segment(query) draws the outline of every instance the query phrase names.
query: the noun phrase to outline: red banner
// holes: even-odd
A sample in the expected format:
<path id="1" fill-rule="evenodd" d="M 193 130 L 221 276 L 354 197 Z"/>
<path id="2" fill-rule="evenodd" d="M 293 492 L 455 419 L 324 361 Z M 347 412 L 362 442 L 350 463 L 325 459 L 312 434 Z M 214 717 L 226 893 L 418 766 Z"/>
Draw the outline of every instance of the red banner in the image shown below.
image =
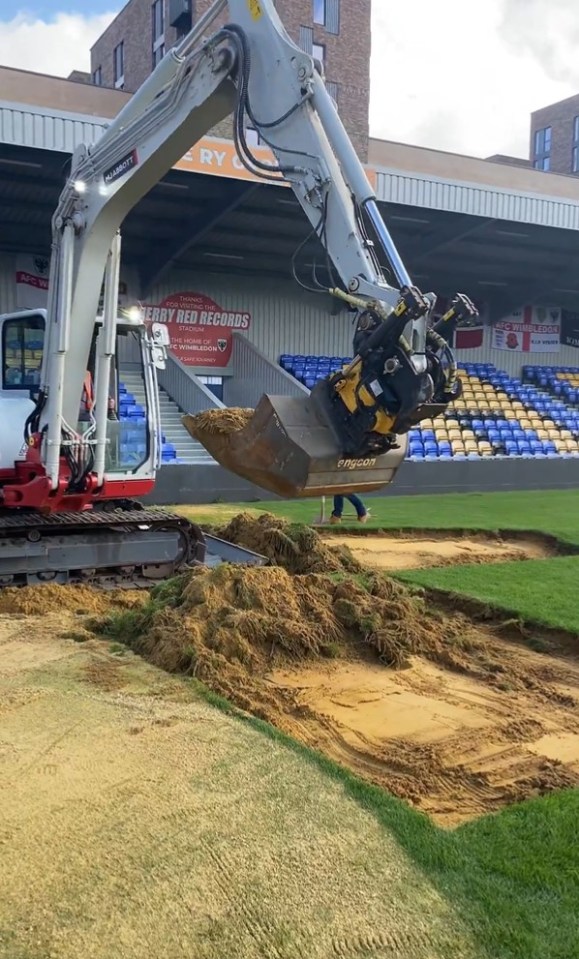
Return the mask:
<path id="1" fill-rule="evenodd" d="M 484 304 L 475 303 L 476 308 L 479 310 L 479 317 L 471 321 L 468 326 L 459 326 L 455 331 L 451 346 L 457 350 L 475 349 L 483 346 L 484 338 L 484 326 L 483 322 L 480 318 L 484 311 Z M 452 300 L 438 296 L 435 309 L 433 313 L 433 320 L 439 320 L 449 308 Z"/>
<path id="2" fill-rule="evenodd" d="M 248 332 L 251 324 L 251 314 L 247 311 L 226 311 L 208 296 L 195 292 L 180 292 L 170 295 L 157 305 L 145 305 L 144 310 L 144 318 L 146 322 L 164 323 L 168 330 L 171 352 L 183 363 L 187 366 L 225 368 L 229 365 L 232 349 L 232 337 L 234 331 Z"/>

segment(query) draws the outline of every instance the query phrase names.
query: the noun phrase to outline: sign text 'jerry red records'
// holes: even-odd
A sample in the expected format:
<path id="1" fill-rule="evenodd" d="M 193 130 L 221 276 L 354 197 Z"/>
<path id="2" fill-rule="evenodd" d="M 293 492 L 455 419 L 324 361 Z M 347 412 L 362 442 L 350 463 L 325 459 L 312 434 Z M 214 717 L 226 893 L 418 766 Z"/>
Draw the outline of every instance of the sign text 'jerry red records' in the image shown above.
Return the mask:
<path id="1" fill-rule="evenodd" d="M 228 367 L 231 357 L 233 331 L 247 332 L 251 324 L 251 313 L 242 310 L 234 311 L 224 309 L 208 296 L 195 292 L 180 292 L 167 296 L 159 304 L 144 306 L 144 318 L 147 323 L 162 323 L 167 326 L 170 342 L 170 349 L 180 361 L 189 366 L 224 368 Z"/>

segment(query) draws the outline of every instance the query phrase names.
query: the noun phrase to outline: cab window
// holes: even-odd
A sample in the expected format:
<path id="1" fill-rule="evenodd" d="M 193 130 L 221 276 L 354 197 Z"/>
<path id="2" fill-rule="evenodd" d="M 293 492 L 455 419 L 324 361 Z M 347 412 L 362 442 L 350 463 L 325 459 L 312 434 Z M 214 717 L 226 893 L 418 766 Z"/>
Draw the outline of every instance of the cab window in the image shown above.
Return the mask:
<path id="1" fill-rule="evenodd" d="M 4 322 L 2 330 L 2 360 L 3 366 L 2 385 L 5 390 L 24 390 L 39 385 L 40 381 L 43 349 L 45 324 L 44 316 L 32 316 L 8 319 Z"/>

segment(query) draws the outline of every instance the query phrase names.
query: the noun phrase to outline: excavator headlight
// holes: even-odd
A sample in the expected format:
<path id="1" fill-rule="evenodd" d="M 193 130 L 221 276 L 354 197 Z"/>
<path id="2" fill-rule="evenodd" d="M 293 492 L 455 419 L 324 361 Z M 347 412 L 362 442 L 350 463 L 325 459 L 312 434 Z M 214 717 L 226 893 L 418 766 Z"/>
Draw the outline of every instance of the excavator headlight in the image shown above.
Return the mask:
<path id="1" fill-rule="evenodd" d="M 80 195 L 85 194 L 87 187 L 86 181 L 80 180 L 75 180 L 74 185 L 75 192 Z"/>

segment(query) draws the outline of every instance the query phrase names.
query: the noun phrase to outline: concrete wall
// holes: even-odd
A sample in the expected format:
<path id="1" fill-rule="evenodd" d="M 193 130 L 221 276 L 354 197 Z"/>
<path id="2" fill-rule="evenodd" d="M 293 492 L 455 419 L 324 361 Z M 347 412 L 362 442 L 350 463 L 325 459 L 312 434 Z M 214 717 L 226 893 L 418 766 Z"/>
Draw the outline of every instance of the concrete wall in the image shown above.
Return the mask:
<path id="1" fill-rule="evenodd" d="M 578 195 L 576 178 L 524 168 L 477 158 L 384 140 L 371 139 L 369 143 L 369 163 L 375 167 L 420 175 L 424 177 L 477 185 L 486 188 L 547 198 L 556 198 L 577 203 Z M 471 212 L 476 215 L 485 211 L 474 208 Z"/>
<path id="2" fill-rule="evenodd" d="M 406 461 L 400 469 L 394 483 L 376 496 L 389 496 L 454 493 L 474 493 L 523 490 L 549 490 L 576 489 L 579 485 L 579 460 L 549 460 L 539 461 L 514 459 L 500 461 L 420 464 Z M 143 501 L 150 504 L 165 505 L 269 501 L 278 498 L 263 491 L 217 466 L 169 466 L 161 468 L 154 493 Z M 312 500 L 312 514 L 315 510 L 316 500 Z"/>

